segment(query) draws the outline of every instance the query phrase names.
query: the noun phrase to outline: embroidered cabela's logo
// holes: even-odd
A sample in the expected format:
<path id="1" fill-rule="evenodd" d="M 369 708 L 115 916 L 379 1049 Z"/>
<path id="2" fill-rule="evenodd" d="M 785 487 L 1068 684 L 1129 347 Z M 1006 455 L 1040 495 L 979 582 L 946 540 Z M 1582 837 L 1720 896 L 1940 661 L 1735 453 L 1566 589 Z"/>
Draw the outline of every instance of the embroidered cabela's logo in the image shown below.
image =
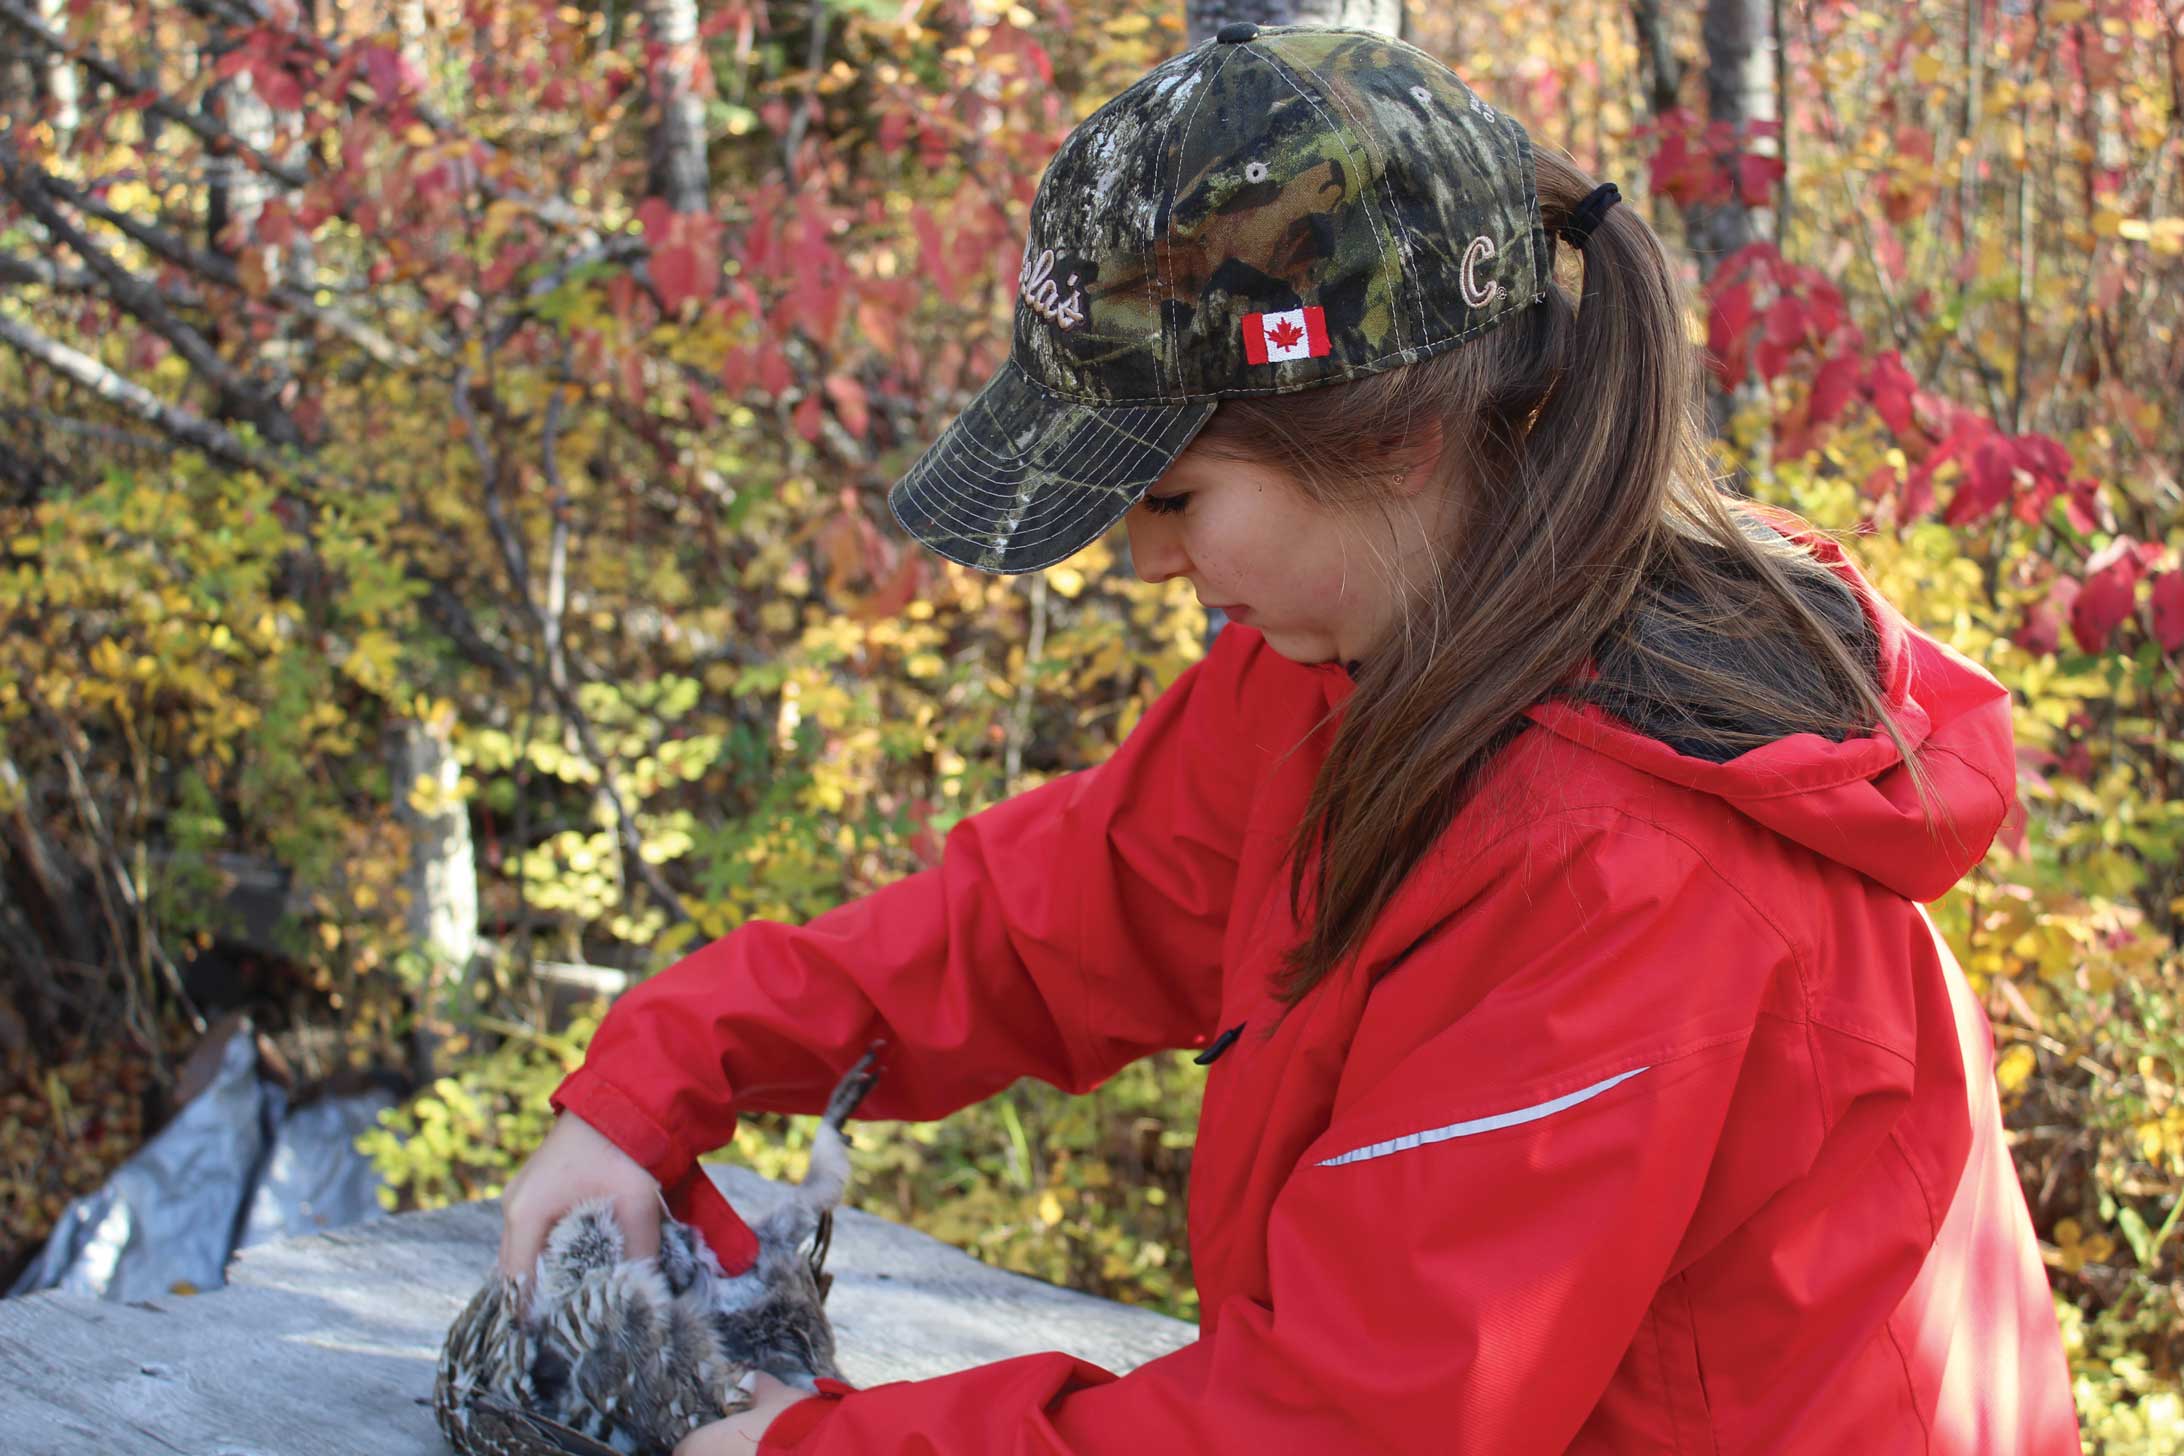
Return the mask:
<path id="1" fill-rule="evenodd" d="M 1032 310 L 1064 331 L 1071 329 L 1084 318 L 1084 302 L 1081 290 L 1077 290 L 1078 274 L 1071 272 L 1065 285 L 1057 286 L 1052 277 L 1055 260 L 1055 251 L 1047 248 L 1034 263 L 1027 250 L 1019 276 L 1019 294 Z M 1067 298 L 1061 297 L 1062 286 L 1072 290 Z"/>

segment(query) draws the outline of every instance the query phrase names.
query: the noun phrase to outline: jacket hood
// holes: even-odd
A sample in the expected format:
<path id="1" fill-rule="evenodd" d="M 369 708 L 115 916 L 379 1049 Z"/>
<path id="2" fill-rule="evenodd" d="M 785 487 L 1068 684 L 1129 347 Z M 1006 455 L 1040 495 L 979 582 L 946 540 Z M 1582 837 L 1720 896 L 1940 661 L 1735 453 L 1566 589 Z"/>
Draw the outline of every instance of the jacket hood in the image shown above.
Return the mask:
<path id="1" fill-rule="evenodd" d="M 1806 545 L 1850 587 L 1876 631 L 1882 697 L 1925 773 L 1933 820 L 1930 827 L 1902 755 L 1884 731 L 1836 742 L 1813 733 L 1794 734 L 1718 763 L 1684 754 L 1588 704 L 1547 701 L 1527 709 L 1527 717 L 1553 733 L 1654 777 L 1716 797 L 1775 832 L 1919 902 L 1937 900 L 1983 857 L 2017 802 L 2009 691 L 1977 665 L 1910 626 L 1830 539 L 1789 514 L 1750 506 L 1785 535 Z M 1327 664 L 1330 700 L 1347 697 L 1352 681 L 1339 665 Z"/>

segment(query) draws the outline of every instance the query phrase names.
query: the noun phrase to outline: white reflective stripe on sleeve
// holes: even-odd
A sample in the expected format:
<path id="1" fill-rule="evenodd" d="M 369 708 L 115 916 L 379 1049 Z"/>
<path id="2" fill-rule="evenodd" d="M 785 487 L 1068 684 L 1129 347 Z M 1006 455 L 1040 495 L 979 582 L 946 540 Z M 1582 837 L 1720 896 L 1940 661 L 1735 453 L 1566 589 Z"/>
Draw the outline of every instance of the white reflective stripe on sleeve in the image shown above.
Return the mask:
<path id="1" fill-rule="evenodd" d="M 1479 1134 L 1538 1120 L 1586 1101 L 1649 1069 L 1639 1067 L 1535 1106 L 1451 1124 L 1364 1146 L 1320 1162 L 1317 1166 L 1328 1167 L 1372 1159 L 1423 1145 Z"/>

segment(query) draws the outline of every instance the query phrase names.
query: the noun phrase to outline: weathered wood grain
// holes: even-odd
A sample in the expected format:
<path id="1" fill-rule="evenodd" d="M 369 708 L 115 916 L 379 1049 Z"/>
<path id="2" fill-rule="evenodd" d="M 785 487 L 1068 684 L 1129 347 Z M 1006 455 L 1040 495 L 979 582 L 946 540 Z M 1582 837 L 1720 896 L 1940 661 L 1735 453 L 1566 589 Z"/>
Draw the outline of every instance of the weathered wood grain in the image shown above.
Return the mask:
<path id="1" fill-rule="evenodd" d="M 430 1456 L 447 1451 L 426 1403 L 444 1330 L 491 1267 L 500 1230 L 497 1203 L 481 1203 L 439 1212 L 406 1215 L 245 1250 L 231 1267 L 225 1289 L 128 1305 L 51 1293 L 0 1302 L 0 1449 L 12 1456 L 100 1456 L 135 1452 L 207 1456 Z M 929 1376 L 1034 1351 L 1058 1348 L 1121 1371 L 1192 1340 L 1191 1325 L 992 1269 L 928 1236 L 848 1210 L 839 1216 L 829 1265 L 837 1275 L 829 1301 L 845 1373 L 855 1385 Z M 781 1190 L 744 1169 L 708 1167 L 733 1203 L 755 1218 Z"/>

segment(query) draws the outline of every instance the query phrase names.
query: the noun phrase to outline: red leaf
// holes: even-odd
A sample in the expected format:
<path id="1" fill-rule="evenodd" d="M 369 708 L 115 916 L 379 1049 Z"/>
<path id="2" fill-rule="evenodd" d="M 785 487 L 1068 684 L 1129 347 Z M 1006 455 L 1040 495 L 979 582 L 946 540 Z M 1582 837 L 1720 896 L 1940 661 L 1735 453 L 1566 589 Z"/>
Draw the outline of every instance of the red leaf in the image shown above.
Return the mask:
<path id="1" fill-rule="evenodd" d="M 1847 351 L 1829 358 L 1820 368 L 1812 385 L 1809 415 L 1814 424 L 1826 423 L 1837 418 L 1856 388 L 1861 363 L 1854 354 Z"/>
<path id="2" fill-rule="evenodd" d="M 1709 365 L 1725 389 L 1733 389 L 1746 375 L 1746 347 L 1754 312 L 1751 286 L 1740 280 L 1722 289 L 1714 296 L 1709 313 Z"/>
<path id="3" fill-rule="evenodd" d="M 608 276 L 606 286 L 610 310 L 615 318 L 627 323 L 633 319 L 638 296 L 638 287 L 634 279 L 626 272 L 617 272 Z"/>
<path id="4" fill-rule="evenodd" d="M 874 591 L 852 606 L 850 614 L 860 620 L 875 621 L 893 617 L 915 599 L 924 577 L 926 553 L 920 550 L 900 550 L 893 569 L 879 579 Z"/>
<path id="5" fill-rule="evenodd" d="M 758 361 L 758 377 L 761 388 L 770 396 L 777 396 L 785 392 L 791 383 L 792 375 L 791 369 L 783 351 L 769 339 L 760 349 Z"/>
<path id="6" fill-rule="evenodd" d="M 422 77 L 415 67 L 394 47 L 383 44 L 370 44 L 365 47 L 361 59 L 361 67 L 370 86 L 384 102 L 390 102 L 421 87 Z"/>
<path id="7" fill-rule="evenodd" d="M 2150 594 L 2152 634 L 2164 651 L 2174 653 L 2184 649 L 2184 571 L 2172 570 L 2161 573 L 2154 578 Z"/>
<path id="8" fill-rule="evenodd" d="M 1294 348 L 1304 335 L 1291 320 L 1284 319 L 1265 332 L 1269 342 L 1282 349 Z"/>
<path id="9" fill-rule="evenodd" d="M 730 399 L 738 398 L 751 384 L 755 376 L 754 352 L 751 348 L 731 347 L 725 351 L 720 375 L 722 388 Z"/>
<path id="10" fill-rule="evenodd" d="M 2087 561 L 2084 583 L 2073 605 L 2071 616 L 2072 633 L 2083 651 L 2094 654 L 2106 648 L 2114 628 L 2132 613 L 2136 586 L 2144 569 L 2135 539 L 2121 535 Z"/>
<path id="11" fill-rule="evenodd" d="M 864 438 L 869 426 L 869 412 L 864 388 L 855 378 L 837 373 L 826 377 L 823 387 L 828 398 L 832 400 L 843 425 L 850 435 L 859 439 Z"/>
<path id="12" fill-rule="evenodd" d="M 679 316 L 683 302 L 691 298 L 707 296 L 706 280 L 702 277 L 696 250 L 686 243 L 659 249 L 652 254 L 650 266 L 653 280 L 660 294 L 664 311 L 671 316 Z"/>
<path id="13" fill-rule="evenodd" d="M 676 215 L 666 197 L 652 196 L 644 199 L 636 208 L 636 215 L 642 226 L 648 246 L 655 249 L 665 246 L 669 241 Z"/>
<path id="14" fill-rule="evenodd" d="M 256 221 L 257 236 L 265 244 L 276 247 L 284 246 L 290 242 L 294 233 L 293 221 L 285 204 L 278 201 L 271 201 L 262 208 Z"/>
<path id="15" fill-rule="evenodd" d="M 1766 207 L 1771 199 L 1773 184 L 1785 174 L 1785 165 L 1779 158 L 1742 153 L 1736 160 L 1736 174 L 1738 193 L 1745 207 Z"/>
<path id="16" fill-rule="evenodd" d="M 1803 300 L 1795 295 L 1784 294 L 1768 310 L 1765 321 L 1766 337 L 1769 342 L 1788 348 L 1802 344 L 1806 339 L 1808 311 Z"/>
<path id="17" fill-rule="evenodd" d="M 821 432 L 821 407 L 817 394 L 807 394 L 794 410 L 792 420 L 797 433 L 808 442 L 816 442 Z"/>
<path id="18" fill-rule="evenodd" d="M 2037 654 L 2051 654 L 2058 650 L 2063 621 L 2071 615 L 2081 588 L 2077 579 L 2066 576 L 2056 576 L 2046 599 L 2028 605 L 2024 621 L 2012 639 L 2027 651 Z"/>
<path id="19" fill-rule="evenodd" d="M 902 149 L 908 132 L 910 119 L 906 111 L 899 109 L 891 109 L 882 116 L 878 131 L 878 141 L 884 154 L 893 155 Z"/>
<path id="20" fill-rule="evenodd" d="M 1897 351 L 1889 350 L 1875 359 L 1866 374 L 1863 386 L 1874 407 L 1895 435 L 1905 439 L 1913 434 L 1912 396 L 1916 390 L 1915 380 L 1904 367 Z"/>
<path id="21" fill-rule="evenodd" d="M 2013 480 L 2013 452 L 2010 444 L 1999 436 L 1990 436 L 1976 446 L 1942 520 L 1948 525 L 1959 526 L 1980 520 L 1993 513 L 2008 498 Z"/>

